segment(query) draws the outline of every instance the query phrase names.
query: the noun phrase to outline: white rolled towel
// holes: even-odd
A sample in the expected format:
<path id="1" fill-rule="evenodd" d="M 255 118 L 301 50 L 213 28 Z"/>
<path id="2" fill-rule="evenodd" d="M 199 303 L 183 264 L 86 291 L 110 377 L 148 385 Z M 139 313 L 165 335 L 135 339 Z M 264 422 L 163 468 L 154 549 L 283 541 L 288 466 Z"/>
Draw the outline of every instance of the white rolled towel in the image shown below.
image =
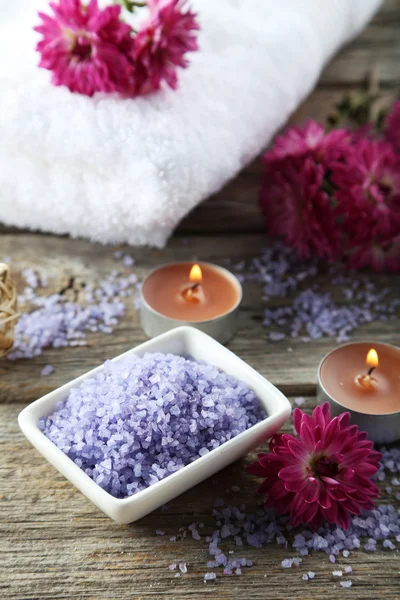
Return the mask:
<path id="1" fill-rule="evenodd" d="M 128 100 L 100 94 L 91 99 L 50 85 L 50 72 L 37 68 L 38 56 L 34 50 L 37 35 L 30 29 L 37 23 L 36 10 L 43 0 L 0 0 L 0 159 L 0 222 L 10 225 L 84 237 L 101 242 L 127 242 L 134 245 L 163 246 L 176 225 L 193 207 L 220 188 L 263 149 L 271 137 L 314 86 L 323 66 L 336 50 L 362 28 L 380 4 L 380 0 L 189 0 L 200 21 L 199 51 L 190 55 L 191 65 L 187 70 L 179 72 L 179 90 L 166 89 L 147 97 Z"/>

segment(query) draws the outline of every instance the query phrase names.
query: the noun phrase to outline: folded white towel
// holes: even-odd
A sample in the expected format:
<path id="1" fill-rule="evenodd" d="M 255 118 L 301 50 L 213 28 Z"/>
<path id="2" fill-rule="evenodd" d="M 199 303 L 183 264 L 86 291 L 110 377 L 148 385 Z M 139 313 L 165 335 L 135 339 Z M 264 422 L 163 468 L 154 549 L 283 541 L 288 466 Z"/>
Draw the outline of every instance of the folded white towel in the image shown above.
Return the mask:
<path id="1" fill-rule="evenodd" d="M 220 188 L 260 151 L 314 85 L 324 64 L 339 47 L 361 29 L 380 4 L 380 0 L 190 0 L 201 25 L 199 39 L 200 51 L 190 55 L 192 65 L 185 71 L 180 71 L 179 91 L 165 90 L 148 97 L 128 100 L 98 94 L 94 99 L 72 94 L 65 88 L 55 88 L 49 83 L 50 73 L 36 67 L 38 56 L 34 51 L 36 36 L 30 29 L 36 22 L 37 0 L 0 0 L 0 146 L 0 221 L 11 225 L 87 237 L 97 241 L 162 246 L 177 224 L 195 205 Z"/>

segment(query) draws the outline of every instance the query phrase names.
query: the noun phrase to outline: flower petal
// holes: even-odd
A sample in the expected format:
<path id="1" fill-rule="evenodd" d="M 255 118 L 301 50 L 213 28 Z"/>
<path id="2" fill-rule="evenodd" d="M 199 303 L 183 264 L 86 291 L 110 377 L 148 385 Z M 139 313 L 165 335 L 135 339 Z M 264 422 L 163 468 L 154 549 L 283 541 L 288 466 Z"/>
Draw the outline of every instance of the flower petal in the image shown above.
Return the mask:
<path id="1" fill-rule="evenodd" d="M 286 481 L 291 481 L 304 478 L 305 474 L 304 468 L 301 464 L 297 463 L 296 465 L 287 466 L 280 470 L 278 474 L 280 478 Z"/>
<path id="2" fill-rule="evenodd" d="M 313 477 L 309 477 L 307 480 L 307 485 L 302 491 L 305 502 L 311 503 L 316 502 L 319 496 L 320 492 L 320 485 L 317 479 Z"/>

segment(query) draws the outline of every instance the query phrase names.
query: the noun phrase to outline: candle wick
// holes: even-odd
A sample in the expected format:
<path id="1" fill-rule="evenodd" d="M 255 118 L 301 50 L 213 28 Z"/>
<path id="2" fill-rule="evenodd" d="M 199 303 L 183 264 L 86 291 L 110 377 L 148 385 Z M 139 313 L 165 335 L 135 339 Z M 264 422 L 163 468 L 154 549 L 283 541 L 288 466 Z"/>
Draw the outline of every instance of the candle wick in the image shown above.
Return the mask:
<path id="1" fill-rule="evenodd" d="M 192 292 L 193 291 L 197 289 L 197 288 L 200 284 L 198 281 L 197 283 L 196 283 L 190 288 Z"/>
<path id="2" fill-rule="evenodd" d="M 374 370 L 375 368 L 376 367 L 371 367 L 368 371 L 368 376 L 370 376 Z"/>

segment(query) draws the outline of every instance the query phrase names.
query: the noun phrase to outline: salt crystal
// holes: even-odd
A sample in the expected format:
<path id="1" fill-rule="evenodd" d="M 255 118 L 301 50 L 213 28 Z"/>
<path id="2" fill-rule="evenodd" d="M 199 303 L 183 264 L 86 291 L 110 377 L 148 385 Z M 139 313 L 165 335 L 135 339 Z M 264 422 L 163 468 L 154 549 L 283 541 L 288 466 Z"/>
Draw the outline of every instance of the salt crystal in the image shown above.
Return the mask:
<path id="1" fill-rule="evenodd" d="M 332 575 L 336 577 L 342 577 L 343 575 L 343 571 L 340 570 L 336 570 L 332 572 Z"/>
<path id="2" fill-rule="evenodd" d="M 171 354 L 149 353 L 141 357 L 132 355 L 117 362 L 107 361 L 103 370 L 70 390 L 68 397 L 52 414 L 42 419 L 39 425 L 45 435 L 73 460 L 79 459 L 81 468 L 101 487 L 118 499 L 130 496 L 156 483 L 243 432 L 266 416 L 254 392 L 243 382 L 237 380 L 212 365 Z M 203 398 L 209 394 L 211 389 L 216 408 L 204 409 Z M 197 424 L 196 435 L 191 432 L 191 424 L 195 420 Z M 221 506 L 223 499 L 217 499 L 215 506 Z M 196 532 L 192 537 L 199 539 Z"/>
<path id="3" fill-rule="evenodd" d="M 314 579 L 315 577 L 315 573 L 311 571 L 309 571 L 308 574 L 309 579 Z"/>
<path id="4" fill-rule="evenodd" d="M 294 399 L 294 403 L 298 406 L 303 406 L 305 404 L 305 400 L 304 397 L 297 397 Z"/>
<path id="5" fill-rule="evenodd" d="M 343 588 L 350 588 L 352 585 L 352 581 L 350 580 L 343 580 L 345 581 L 341 581 L 340 584 Z"/>
<path id="6" fill-rule="evenodd" d="M 351 573 L 352 571 L 352 567 L 350 565 L 346 565 L 344 568 L 344 571 L 347 573 Z"/>
<path id="7" fill-rule="evenodd" d="M 287 558 L 283 560 L 282 560 L 281 564 L 282 568 L 291 568 L 293 563 L 293 559 L 289 559 Z"/>
<path id="8" fill-rule="evenodd" d="M 41 375 L 43 376 L 47 376 L 51 375 L 54 371 L 54 367 L 52 365 L 48 364 L 49 365 L 44 366 L 42 370 L 41 371 Z"/>
<path id="9" fill-rule="evenodd" d="M 215 580 L 217 576 L 216 575 L 214 572 L 209 572 L 204 575 L 204 581 L 208 581 Z"/>
<path id="10" fill-rule="evenodd" d="M 156 535 L 163 536 L 165 535 L 165 531 L 163 531 L 159 529 L 156 530 Z"/>
<path id="11" fill-rule="evenodd" d="M 187 567 L 186 563 L 179 563 L 179 570 L 184 574 L 188 573 L 187 572 Z"/>

